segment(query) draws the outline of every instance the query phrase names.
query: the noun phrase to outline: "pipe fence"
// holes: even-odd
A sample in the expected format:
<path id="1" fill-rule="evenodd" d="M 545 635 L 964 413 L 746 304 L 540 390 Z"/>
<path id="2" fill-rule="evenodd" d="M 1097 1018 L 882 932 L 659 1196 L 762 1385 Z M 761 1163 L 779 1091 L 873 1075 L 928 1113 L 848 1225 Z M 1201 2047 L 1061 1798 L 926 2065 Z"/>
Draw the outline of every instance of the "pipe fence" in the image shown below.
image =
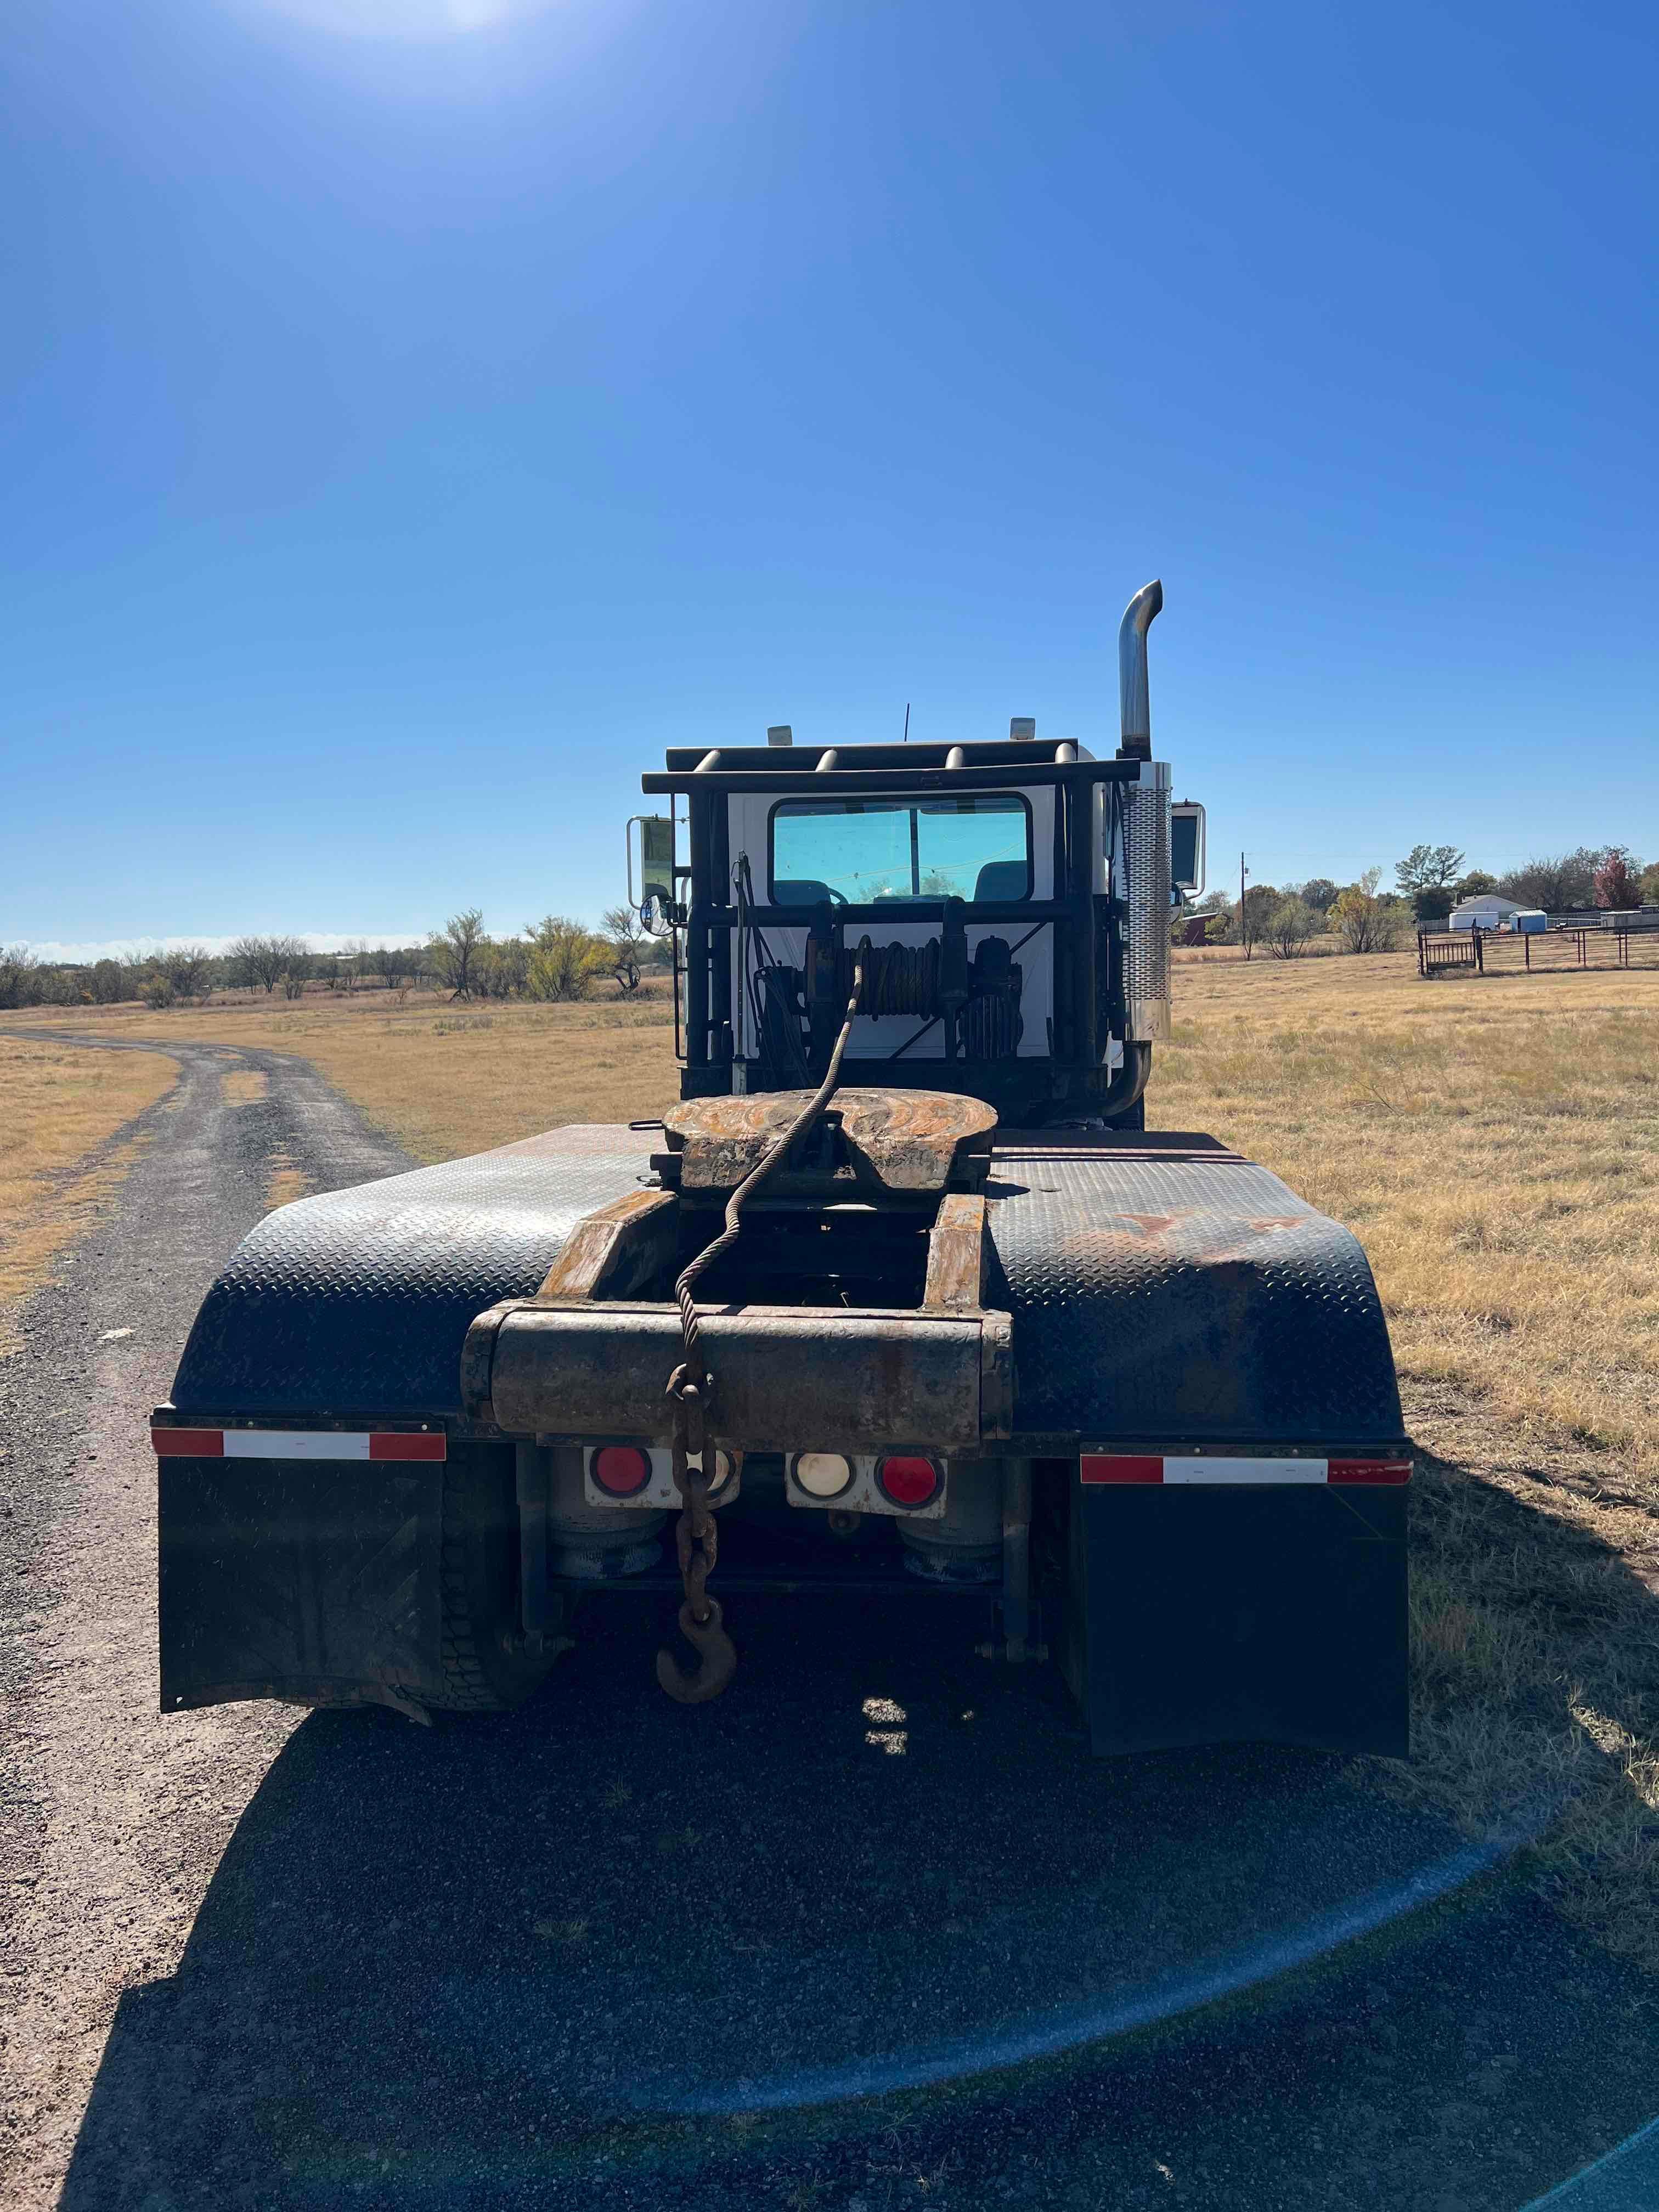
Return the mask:
<path id="1" fill-rule="evenodd" d="M 1541 973 L 1659 968 L 1659 927 L 1609 928 L 1587 925 L 1550 927 L 1545 932 L 1526 933 L 1490 931 L 1421 932 L 1418 933 L 1419 974 L 1427 978 L 1449 973 Z"/>

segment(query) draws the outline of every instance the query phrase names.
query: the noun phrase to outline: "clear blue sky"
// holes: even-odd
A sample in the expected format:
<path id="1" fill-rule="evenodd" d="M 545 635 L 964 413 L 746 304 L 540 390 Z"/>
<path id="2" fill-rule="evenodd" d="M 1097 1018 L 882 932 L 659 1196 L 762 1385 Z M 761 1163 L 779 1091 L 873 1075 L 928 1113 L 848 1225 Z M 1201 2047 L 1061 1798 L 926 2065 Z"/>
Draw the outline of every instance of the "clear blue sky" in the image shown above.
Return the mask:
<path id="1" fill-rule="evenodd" d="M 750 740 L 781 719 L 813 740 L 914 736 L 1003 734 L 1012 712 L 1102 746 L 1115 740 L 1116 616 L 1132 589 L 1159 573 L 1168 604 L 1152 639 L 1156 749 L 1210 810 L 1212 852 L 1266 879 L 1354 873 L 1426 837 L 1487 865 L 1610 837 L 1659 855 L 1654 131 L 1659 91 L 1651 9 L 1615 5 L 1011 4 L 1011 0 L 13 0 L 4 23 L 4 680 L 0 937 L 64 945 L 283 927 L 334 934 L 412 931 L 475 902 L 503 929 L 550 908 L 594 915 L 620 894 L 623 823 L 665 743 Z"/>

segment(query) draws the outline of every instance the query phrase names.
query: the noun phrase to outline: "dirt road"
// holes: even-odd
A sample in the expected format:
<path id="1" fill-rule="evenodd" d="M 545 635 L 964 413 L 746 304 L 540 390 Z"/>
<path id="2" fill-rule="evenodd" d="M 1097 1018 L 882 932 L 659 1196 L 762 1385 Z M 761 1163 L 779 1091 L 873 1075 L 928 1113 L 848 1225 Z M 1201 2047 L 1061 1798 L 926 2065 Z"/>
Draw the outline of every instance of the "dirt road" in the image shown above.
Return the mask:
<path id="1" fill-rule="evenodd" d="M 271 1054 L 168 1045 L 185 1069 L 178 1091 L 144 1118 L 155 1141 L 60 1281 L 27 1310 L 25 1354 L 0 1369 L 6 1679 L 3 2203 L 155 2212 L 183 2206 L 1370 2206 L 1509 2212 L 1644 2121 L 1659 2101 L 1649 1990 L 1567 1933 L 1501 1871 L 1476 1879 L 1455 1836 L 1380 1805 L 1338 1761 L 1261 1752 L 1091 1762 L 1051 1676 L 992 1668 L 923 1612 L 904 1618 L 745 1602 L 741 1680 L 719 1705 L 687 1712 L 652 1683 L 657 1621 L 644 1602 L 596 1615 L 544 1693 L 519 1715 L 422 1729 L 386 1712 L 310 1717 L 264 1704 L 161 1719 L 155 1711 L 153 1468 L 145 1434 L 207 1280 L 264 1207 L 273 1161 L 329 1188 L 408 1164 L 304 1065 Z M 255 1067 L 268 1095 L 236 1104 L 223 1079 Z"/>

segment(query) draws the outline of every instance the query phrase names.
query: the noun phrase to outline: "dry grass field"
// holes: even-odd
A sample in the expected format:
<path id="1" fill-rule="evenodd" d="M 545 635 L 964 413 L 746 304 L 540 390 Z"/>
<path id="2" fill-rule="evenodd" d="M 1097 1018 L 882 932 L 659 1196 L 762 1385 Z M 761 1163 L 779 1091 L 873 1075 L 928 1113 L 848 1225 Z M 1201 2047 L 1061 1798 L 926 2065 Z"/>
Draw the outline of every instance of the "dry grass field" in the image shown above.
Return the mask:
<path id="1" fill-rule="evenodd" d="M 169 1089 L 177 1074 L 176 1065 L 158 1054 L 118 1054 L 0 1037 L 0 1358 L 16 1347 L 9 1319 L 20 1300 L 46 1279 L 52 1256 L 88 1223 L 95 1206 L 117 1185 L 131 1154 L 130 1146 L 103 1152 L 112 1136 Z"/>
<path id="2" fill-rule="evenodd" d="M 1176 1040 L 1158 1054 L 1148 1115 L 1154 1127 L 1208 1130 L 1271 1167 L 1365 1242 L 1388 1310 L 1421 1470 L 1414 1500 L 1417 1698 L 1413 1760 L 1382 1771 L 1383 1786 L 1443 1806 L 1473 1832 L 1544 1801 L 1558 1809 L 1534 1854 L 1540 1876 L 1564 1909 L 1620 1949 L 1659 1968 L 1654 1880 L 1659 1866 L 1659 972 L 1419 979 L 1410 954 L 1292 962 L 1177 955 Z M 677 1095 L 668 1010 L 663 1002 L 479 1009 L 311 1000 L 295 1006 L 76 1015 L 76 1027 L 276 1048 L 304 1054 L 423 1159 L 453 1157 L 568 1121 L 654 1116 Z"/>

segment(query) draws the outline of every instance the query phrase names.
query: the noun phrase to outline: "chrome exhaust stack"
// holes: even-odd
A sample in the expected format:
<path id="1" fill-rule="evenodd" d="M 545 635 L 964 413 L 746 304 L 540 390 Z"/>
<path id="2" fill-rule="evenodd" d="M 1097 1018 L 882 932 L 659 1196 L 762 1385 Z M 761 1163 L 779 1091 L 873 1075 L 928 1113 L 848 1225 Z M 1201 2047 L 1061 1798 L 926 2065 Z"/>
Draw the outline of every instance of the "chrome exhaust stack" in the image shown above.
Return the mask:
<path id="1" fill-rule="evenodd" d="M 1152 757 L 1146 635 L 1152 623 L 1163 608 L 1162 580 L 1153 580 L 1135 594 L 1125 610 L 1119 632 L 1121 731 L 1120 759 L 1148 760 Z"/>
<path id="2" fill-rule="evenodd" d="M 1121 740 L 1117 758 L 1140 763 L 1138 781 L 1121 786 L 1121 819 L 1117 890 L 1124 918 L 1124 972 L 1127 1045 L 1165 1040 L 1170 1033 L 1170 920 L 1171 905 L 1170 787 L 1169 767 L 1152 760 L 1146 633 L 1164 605 L 1161 581 L 1154 580 L 1135 594 L 1124 612 L 1119 635 Z"/>

